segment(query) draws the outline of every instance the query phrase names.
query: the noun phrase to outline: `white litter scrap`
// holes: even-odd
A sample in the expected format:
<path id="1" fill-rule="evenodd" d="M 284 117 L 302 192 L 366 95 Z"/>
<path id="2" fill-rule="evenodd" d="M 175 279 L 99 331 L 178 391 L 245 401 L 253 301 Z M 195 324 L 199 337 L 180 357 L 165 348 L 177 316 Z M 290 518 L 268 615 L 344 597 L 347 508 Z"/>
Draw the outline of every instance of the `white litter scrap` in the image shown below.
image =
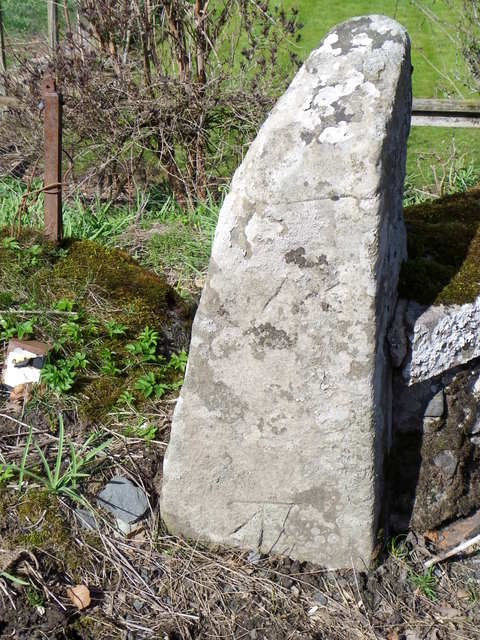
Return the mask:
<path id="1" fill-rule="evenodd" d="M 41 370 L 44 364 L 48 348 L 46 344 L 35 341 L 30 341 L 10 340 L 8 346 L 1 379 L 2 384 L 8 387 L 13 388 L 19 385 L 31 383 L 34 384 L 39 382 L 41 374 Z"/>

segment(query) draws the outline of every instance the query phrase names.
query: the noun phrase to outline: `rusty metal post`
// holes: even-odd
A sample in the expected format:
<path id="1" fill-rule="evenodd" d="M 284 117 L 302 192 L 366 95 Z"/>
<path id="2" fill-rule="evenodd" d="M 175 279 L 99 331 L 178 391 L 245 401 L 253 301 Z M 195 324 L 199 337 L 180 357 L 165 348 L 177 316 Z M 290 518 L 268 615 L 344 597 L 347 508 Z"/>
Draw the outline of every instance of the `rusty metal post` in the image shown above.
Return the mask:
<path id="1" fill-rule="evenodd" d="M 42 93 L 44 125 L 44 162 L 45 166 L 44 177 L 44 235 L 53 242 L 61 241 L 63 235 L 62 214 L 62 173 L 61 169 L 62 137 L 62 103 L 61 96 L 57 93 L 54 79 L 47 75 L 42 81 Z"/>

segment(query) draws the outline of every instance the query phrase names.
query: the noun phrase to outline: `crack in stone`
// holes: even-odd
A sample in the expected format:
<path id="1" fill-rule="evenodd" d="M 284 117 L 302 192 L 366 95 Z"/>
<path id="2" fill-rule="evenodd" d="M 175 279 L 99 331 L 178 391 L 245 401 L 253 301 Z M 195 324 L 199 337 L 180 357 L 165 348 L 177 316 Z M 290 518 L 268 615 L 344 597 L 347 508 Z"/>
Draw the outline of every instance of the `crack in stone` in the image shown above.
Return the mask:
<path id="1" fill-rule="evenodd" d="M 268 552 L 268 555 L 270 555 L 275 547 L 278 543 L 281 537 L 285 532 L 285 530 L 286 524 L 294 505 L 292 504 L 291 504 L 285 517 L 282 526 L 282 528 L 275 541 L 270 548 Z"/>
<path id="2" fill-rule="evenodd" d="M 262 312 L 266 310 L 266 309 L 272 301 L 276 298 L 283 286 L 287 279 L 286 277 L 285 277 L 272 295 L 266 302 L 262 310 Z"/>
<path id="3" fill-rule="evenodd" d="M 257 198 L 253 198 L 249 193 L 247 196 L 251 201 L 255 201 L 256 204 L 261 206 L 302 204 L 303 203 L 312 203 L 331 200 L 335 197 L 335 200 L 346 199 L 353 199 L 357 204 L 362 201 L 376 200 L 377 196 L 373 195 L 362 197 L 346 194 L 340 195 L 334 193 L 328 196 L 305 199 L 293 200 L 286 200 L 278 201 L 272 200 L 264 201 Z"/>
<path id="4" fill-rule="evenodd" d="M 231 531 L 229 535 L 233 535 L 237 533 L 253 520 L 254 517 L 257 516 L 260 511 L 261 510 L 257 510 L 256 512 L 245 521 L 234 529 L 235 530 Z"/>
<path id="5" fill-rule="evenodd" d="M 257 545 L 258 551 L 260 551 L 263 543 L 264 531 L 264 508 L 262 505 L 262 511 L 261 524 L 260 528 L 258 541 Z"/>

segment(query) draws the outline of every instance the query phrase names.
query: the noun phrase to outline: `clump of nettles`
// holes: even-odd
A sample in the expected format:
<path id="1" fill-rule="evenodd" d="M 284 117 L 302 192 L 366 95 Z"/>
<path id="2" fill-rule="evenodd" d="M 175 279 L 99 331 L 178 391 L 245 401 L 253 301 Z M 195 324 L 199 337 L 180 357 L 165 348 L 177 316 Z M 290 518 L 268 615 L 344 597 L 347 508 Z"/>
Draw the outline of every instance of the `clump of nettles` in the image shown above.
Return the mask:
<path id="1" fill-rule="evenodd" d="M 79 410 L 85 418 L 98 419 L 120 404 L 137 405 L 149 399 L 159 398 L 178 388 L 182 382 L 191 321 L 191 311 L 165 280 L 142 268 L 125 253 L 90 241 L 72 241 L 57 249 L 34 232 L 23 233 L 18 240 L 4 231 L 0 235 L 0 340 L 5 344 L 11 338 L 42 340 L 49 345 L 48 359 L 42 371 L 42 379 L 45 388 L 58 395 L 67 394 L 76 397 Z"/>
<path id="2" fill-rule="evenodd" d="M 400 296 L 425 304 L 462 304 L 474 301 L 480 291 L 480 189 L 476 188 L 469 191 L 448 196 L 406 208 L 404 212 L 404 218 L 407 230 L 408 260 L 403 266 L 400 278 Z"/>

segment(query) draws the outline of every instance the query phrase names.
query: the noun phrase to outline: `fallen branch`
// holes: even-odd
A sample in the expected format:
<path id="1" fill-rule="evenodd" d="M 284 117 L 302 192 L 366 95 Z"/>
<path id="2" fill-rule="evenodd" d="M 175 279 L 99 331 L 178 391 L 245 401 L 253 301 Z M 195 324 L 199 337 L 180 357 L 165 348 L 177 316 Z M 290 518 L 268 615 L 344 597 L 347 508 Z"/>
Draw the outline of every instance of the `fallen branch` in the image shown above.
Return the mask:
<path id="1" fill-rule="evenodd" d="M 469 539 L 465 541 L 453 548 L 449 550 L 444 553 L 434 557 L 424 563 L 425 570 L 432 566 L 444 560 L 456 555 L 461 552 L 480 542 L 480 534 Z"/>

